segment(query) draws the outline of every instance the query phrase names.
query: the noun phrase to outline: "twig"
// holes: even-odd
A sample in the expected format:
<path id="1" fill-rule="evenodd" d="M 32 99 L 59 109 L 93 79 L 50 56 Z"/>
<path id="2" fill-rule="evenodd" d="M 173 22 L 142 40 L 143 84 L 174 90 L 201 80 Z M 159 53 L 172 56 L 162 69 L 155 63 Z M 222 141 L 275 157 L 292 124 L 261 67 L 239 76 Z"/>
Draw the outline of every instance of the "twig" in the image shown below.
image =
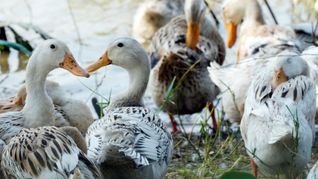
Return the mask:
<path id="1" fill-rule="evenodd" d="M 278 54 L 280 55 L 272 55 L 261 57 L 254 57 L 246 58 L 240 61 L 241 62 L 230 63 L 226 65 L 223 65 L 219 67 L 221 69 L 226 68 L 237 65 L 247 63 L 252 62 L 258 59 L 264 60 L 267 59 L 279 56 L 280 57 L 288 57 L 305 56 L 314 56 L 318 57 L 318 54 L 304 54 L 288 55 L 284 55 Z"/>
<path id="2" fill-rule="evenodd" d="M 51 39 L 54 37 L 52 37 L 48 34 L 45 32 L 40 28 L 39 27 L 32 24 L 18 23 L 17 24 L 26 30 L 32 29 L 33 30 L 40 35 L 42 39 L 46 40 L 47 39 Z"/>
<path id="3" fill-rule="evenodd" d="M 276 25 L 278 25 L 278 22 L 269 4 L 267 0 L 264 0 L 265 3 L 268 9 L 269 10 L 272 17 Z"/>
<path id="4" fill-rule="evenodd" d="M 72 8 L 70 4 L 69 0 L 67 0 L 67 4 L 69 9 L 73 24 L 74 24 L 75 29 L 78 39 L 79 43 L 79 47 L 78 58 L 80 58 L 82 50 L 82 46 L 83 44 L 79 29 L 77 23 L 75 19 L 75 16 L 74 16 Z"/>
<path id="5" fill-rule="evenodd" d="M 220 80 L 220 81 L 227 89 L 230 93 L 232 97 L 234 105 L 235 105 L 236 110 L 240 113 L 240 111 L 238 105 L 237 105 L 234 91 L 232 91 L 232 89 L 224 82 L 222 81 L 224 80 Z"/>
<path id="6" fill-rule="evenodd" d="M 210 7 L 208 2 L 205 0 L 204 2 L 205 4 L 208 8 L 210 13 L 215 21 L 217 26 L 219 26 L 220 23 L 218 19 L 213 11 Z"/>
<path id="7" fill-rule="evenodd" d="M 96 91 L 85 84 L 80 80 L 78 80 L 81 84 L 93 93 L 99 96 L 105 100 L 105 101 L 109 100 L 106 98 L 101 94 L 97 92 Z"/>
<path id="8" fill-rule="evenodd" d="M 253 151 L 251 151 L 247 148 L 245 147 L 247 146 L 244 146 L 248 154 L 249 152 L 252 156 L 252 158 L 255 158 L 260 161 L 263 165 L 267 167 L 268 169 L 273 170 L 273 168 L 262 160 L 254 153 L 256 153 L 256 149 L 255 147 Z"/>
<path id="9" fill-rule="evenodd" d="M 5 77 L 0 80 L 0 84 L 4 82 L 9 76 L 9 74 L 8 74 L 4 76 Z"/>
<path id="10" fill-rule="evenodd" d="M 29 24 L 33 24 L 33 18 L 32 9 L 30 5 L 27 1 L 28 0 L 24 0 L 24 2 L 28 10 L 29 18 Z"/>
<path id="11" fill-rule="evenodd" d="M 199 158 L 202 162 L 202 158 L 201 155 L 199 151 L 196 147 L 195 144 L 192 143 L 191 139 L 188 138 L 186 134 L 186 131 L 183 124 L 181 118 L 180 120 L 180 116 L 178 116 L 180 127 L 181 125 L 182 130 L 181 132 L 184 138 L 186 138 L 186 139 L 194 150 L 198 155 Z"/>

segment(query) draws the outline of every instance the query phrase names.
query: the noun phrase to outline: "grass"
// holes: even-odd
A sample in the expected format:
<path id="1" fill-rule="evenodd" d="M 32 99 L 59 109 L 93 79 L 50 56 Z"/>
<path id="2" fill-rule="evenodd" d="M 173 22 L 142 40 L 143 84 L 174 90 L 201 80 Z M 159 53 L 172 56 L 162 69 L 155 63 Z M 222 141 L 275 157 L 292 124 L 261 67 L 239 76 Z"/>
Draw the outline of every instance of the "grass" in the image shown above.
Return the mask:
<path id="1" fill-rule="evenodd" d="M 223 141 L 218 141 L 212 145 L 213 141 L 211 140 L 207 141 L 210 143 L 203 142 L 204 140 L 199 136 L 193 136 L 191 139 L 196 146 L 203 155 L 203 160 L 200 160 L 193 151 L 193 148 L 187 144 L 186 139 L 184 137 L 176 135 L 174 136 L 175 148 L 174 147 L 175 152 L 170 166 L 168 171 L 167 178 L 202 178 L 207 177 L 218 178 L 226 172 L 234 169 L 240 171 L 250 172 L 249 165 L 249 157 L 245 154 L 245 150 L 244 146 L 243 141 L 238 139 L 233 135 L 229 136 Z"/>
<path id="2" fill-rule="evenodd" d="M 235 132 L 229 131 L 224 132 L 218 131 L 214 134 L 211 134 L 210 126 L 207 124 L 208 118 L 201 122 L 201 127 L 200 134 L 187 133 L 181 132 L 173 136 L 174 138 L 174 153 L 173 158 L 168 170 L 167 178 L 219 178 L 226 172 L 233 170 L 241 171 L 250 173 L 249 164 L 249 158 L 246 154 L 243 141 L 241 140 L 239 131 Z M 221 121 L 221 128 L 229 124 L 225 121 Z M 188 143 L 190 140 L 194 147 Z M 199 151 L 199 157 L 195 150 Z"/>
<path id="3" fill-rule="evenodd" d="M 250 166 L 250 159 L 246 152 L 243 141 L 240 135 L 240 131 L 233 132 L 229 128 L 229 122 L 222 120 L 222 116 L 219 116 L 220 128 L 225 128 L 230 130 L 222 131 L 218 131 L 212 136 L 210 128 L 208 124 L 209 118 L 205 118 L 201 123 L 201 128 L 199 134 L 180 132 L 174 135 L 173 134 L 174 142 L 174 152 L 172 161 L 168 169 L 168 172 L 166 176 L 167 179 L 182 178 L 188 179 L 197 178 L 219 178 L 226 173 L 233 170 L 252 174 Z M 305 178 L 310 169 L 317 160 L 318 146 L 317 141 L 313 147 L 311 160 L 308 165 L 308 166 L 298 178 Z M 298 132 L 299 124 L 296 110 L 296 115 L 292 113 L 295 127 L 295 146 L 297 149 L 298 143 Z M 272 178 L 274 179 L 287 178 L 283 176 L 265 176 L 259 172 L 258 178 Z"/>
<path id="4" fill-rule="evenodd" d="M 174 151 L 173 158 L 168 170 L 167 178 L 218 178 L 222 176 L 225 172 L 233 170 L 249 172 L 249 158 L 246 154 L 244 144 L 241 139 L 239 131 L 235 132 L 228 131 L 224 133 L 219 130 L 212 134 L 210 126 L 208 124 L 209 116 L 206 116 L 201 122 L 200 134 L 186 133 L 183 127 L 182 122 L 179 117 L 179 123 L 182 131 L 177 134 L 173 135 L 174 141 Z M 166 95 L 162 104 L 159 108 L 162 109 L 165 103 L 169 102 L 174 104 L 172 98 L 175 92 L 180 89 L 182 83 L 187 77 L 190 71 L 193 70 L 200 61 L 198 61 L 191 65 L 178 79 L 175 77 L 172 81 L 167 90 Z M 222 128 L 229 124 L 222 120 L 222 116 L 218 116 L 219 124 L 218 129 Z M 217 114 L 222 114 L 222 112 L 218 112 Z M 228 137 L 224 137 L 225 134 Z"/>
<path id="5" fill-rule="evenodd" d="M 211 128 L 208 121 L 210 121 L 209 116 L 203 116 L 201 123 L 200 133 L 196 134 L 192 133 L 187 133 L 183 130 L 173 136 L 174 142 L 174 151 L 172 160 L 168 168 L 168 172 L 166 176 L 167 179 L 182 178 L 188 179 L 197 178 L 219 178 L 226 173 L 234 170 L 235 171 L 243 172 L 251 174 L 250 162 L 250 158 L 247 154 L 243 141 L 240 135 L 240 131 L 231 131 L 229 127 L 229 122 L 223 120 L 223 115 L 218 116 L 219 124 L 218 129 L 228 129 L 226 130 L 211 132 Z M 162 104 L 159 108 L 162 109 L 164 103 L 168 102 L 174 104 L 172 99 L 175 92 L 180 89 L 182 82 L 187 79 L 187 75 L 192 71 L 199 62 L 200 61 L 191 65 L 185 73 L 178 78 L 174 77 L 166 92 L 166 95 Z M 308 169 L 304 171 L 304 177 L 311 167 L 317 160 L 317 145 L 314 145 L 312 160 L 309 165 Z M 296 135 L 295 146 L 297 149 L 298 143 L 298 133 L 297 133 L 299 125 L 297 117 L 294 120 Z M 284 178 L 281 176 L 265 177 L 259 172 L 259 178 Z M 102 108 L 108 105 L 110 97 L 103 99 L 107 102 L 101 103 Z M 183 129 L 182 120 L 178 117 L 181 129 Z M 222 112 L 218 112 L 217 114 L 222 114 Z M 234 94 L 231 95 L 235 98 Z"/>
<path id="6" fill-rule="evenodd" d="M 186 133 L 183 126 L 180 116 L 175 116 L 182 130 L 173 136 L 174 142 L 174 151 L 172 160 L 168 168 L 168 172 L 166 176 L 167 179 L 183 178 L 187 179 L 198 178 L 221 178 L 222 175 L 231 171 L 237 171 L 252 174 L 250 166 L 250 159 L 244 146 L 244 143 L 240 135 L 240 131 L 232 131 L 230 127 L 230 122 L 224 121 L 222 115 L 218 115 L 218 129 L 224 129 L 212 132 L 210 125 L 211 120 L 209 115 L 203 116 L 200 125 L 200 133 Z M 182 75 L 182 77 L 177 80 L 174 78 L 167 90 L 165 99 L 163 101 L 173 103 L 172 98 L 174 94 L 179 88 L 182 81 L 186 79 L 188 72 L 194 68 L 197 63 L 193 64 L 195 65 L 190 66 L 187 72 Z M 302 176 L 305 176 L 306 174 L 316 161 L 318 152 L 317 145 L 314 145 L 312 159 L 310 163 Z M 110 103 L 110 96 L 106 98 L 96 92 L 94 93 L 104 99 L 100 104 L 103 109 Z M 297 117 L 294 118 L 296 137 L 298 137 L 297 133 L 299 125 Z M 259 178 L 284 178 L 281 176 L 265 177 L 259 172 Z M 221 114 L 223 113 L 217 110 L 217 114 Z M 91 91 L 95 91 L 94 89 L 90 89 Z M 298 146 L 297 142 L 294 146 Z"/>
<path id="7" fill-rule="evenodd" d="M 235 171 L 245 172 L 251 174 L 250 161 L 250 157 L 247 155 L 245 147 L 239 131 L 234 132 L 230 130 L 224 131 L 217 130 L 211 135 L 211 129 L 208 123 L 210 116 L 206 116 L 201 122 L 200 134 L 185 133 L 182 122 L 179 118 L 179 123 L 181 127 L 181 132 L 173 136 L 175 145 L 173 158 L 168 170 L 167 178 L 190 178 L 219 178 L 226 173 L 234 170 Z M 173 103 L 172 98 L 175 92 L 180 88 L 181 84 L 186 78 L 189 72 L 194 68 L 197 63 L 195 63 L 183 74 L 179 80 L 173 79 L 166 93 L 166 96 L 163 103 L 160 108 L 163 108 L 165 102 Z M 295 116 L 293 114 L 293 119 L 295 127 L 295 143 L 293 151 L 297 151 L 298 143 L 298 134 L 299 122 L 297 116 L 297 110 Z M 223 120 L 223 116 L 218 116 L 219 122 L 218 130 L 223 128 L 229 129 L 229 123 Z M 278 176 L 266 177 L 259 172 L 258 178 L 285 178 L 282 176 Z M 317 158 L 313 155 L 310 167 L 314 164 Z M 299 178 L 303 178 L 309 170 L 305 170 Z M 317 153 L 317 150 L 313 150 L 313 153 Z M 235 100 L 235 96 L 233 95 L 233 100 Z M 222 112 L 218 112 L 217 114 L 222 114 Z"/>

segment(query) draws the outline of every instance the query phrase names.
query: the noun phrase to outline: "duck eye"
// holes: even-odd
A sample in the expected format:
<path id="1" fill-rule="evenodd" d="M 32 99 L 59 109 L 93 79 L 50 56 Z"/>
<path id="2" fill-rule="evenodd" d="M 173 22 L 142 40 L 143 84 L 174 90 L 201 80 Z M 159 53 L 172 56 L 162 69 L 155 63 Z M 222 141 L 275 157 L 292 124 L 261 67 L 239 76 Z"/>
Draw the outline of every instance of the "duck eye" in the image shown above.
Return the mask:
<path id="1" fill-rule="evenodd" d="M 125 45 L 122 43 L 118 43 L 117 46 L 119 47 L 123 47 Z"/>
<path id="2" fill-rule="evenodd" d="M 50 47 L 51 49 L 55 49 L 56 48 L 54 44 L 51 44 Z"/>

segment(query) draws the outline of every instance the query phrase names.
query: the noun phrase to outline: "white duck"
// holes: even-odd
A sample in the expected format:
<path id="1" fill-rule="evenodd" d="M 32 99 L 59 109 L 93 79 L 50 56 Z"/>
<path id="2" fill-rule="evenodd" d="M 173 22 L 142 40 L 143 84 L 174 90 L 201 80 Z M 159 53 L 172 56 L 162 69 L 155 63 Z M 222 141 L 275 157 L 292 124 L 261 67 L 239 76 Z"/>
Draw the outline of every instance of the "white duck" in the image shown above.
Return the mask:
<path id="1" fill-rule="evenodd" d="M 62 88 L 59 84 L 53 81 L 47 80 L 45 83 L 45 87 L 48 95 L 52 99 L 56 112 L 61 114 L 61 116 L 66 119 L 59 125 L 65 125 L 65 124 L 76 127 L 80 130 L 82 134 L 85 134 L 89 125 L 93 123 L 94 119 L 92 114 L 89 108 L 86 104 L 79 100 L 68 97 Z M 26 90 L 26 86 L 24 83 L 19 89 L 16 96 L 12 98 L 7 99 L 0 102 L 0 113 L 12 111 L 20 111 L 25 104 L 25 100 L 27 95 Z"/>
<path id="2" fill-rule="evenodd" d="M 214 63 L 209 70 L 210 76 L 212 80 L 220 89 L 220 94 L 224 111 L 231 121 L 239 122 L 243 114 L 245 101 L 248 89 L 252 81 L 252 77 L 258 73 L 270 60 L 275 58 L 278 54 L 292 52 L 300 55 L 301 48 L 300 43 L 296 36 L 295 32 L 289 28 L 273 25 L 269 25 L 265 24 L 260 6 L 256 0 L 226 0 L 223 5 L 223 14 L 228 33 L 228 47 L 232 47 L 236 40 L 236 31 L 239 24 L 241 25 L 239 37 L 239 41 L 237 53 L 237 61 L 242 63 L 225 67 L 221 67 Z M 256 59 L 259 62 L 252 62 Z"/>
<path id="3" fill-rule="evenodd" d="M 220 89 L 220 96 L 222 97 L 222 101 L 223 109 L 227 116 L 231 122 L 240 122 L 244 111 L 244 105 L 247 94 L 248 89 L 251 83 L 253 77 L 261 70 L 268 65 L 268 62 L 277 57 L 267 58 L 255 60 L 251 58 L 246 59 L 244 62 L 231 65 L 226 65 L 222 67 L 215 63 L 211 63 L 211 67 L 209 69 L 210 76 L 212 80 Z M 315 81 L 317 87 L 318 83 L 318 47 L 309 47 L 301 53 L 301 56 L 308 64 L 310 72 L 310 78 Z M 289 52 L 295 55 L 299 54 L 296 52 Z M 315 108 L 318 109 L 318 106 Z"/>
<path id="4" fill-rule="evenodd" d="M 237 53 L 237 61 L 253 56 L 259 57 L 270 56 L 274 56 L 287 49 L 296 51 L 300 52 L 301 47 L 299 42 L 294 31 L 290 28 L 274 25 L 269 25 L 265 24 L 260 5 L 258 4 L 257 0 L 226 0 L 223 4 L 223 15 L 228 35 L 227 40 L 227 45 L 230 49 L 235 43 L 237 38 L 236 36 L 237 26 L 240 25 L 239 39 Z"/>
<path id="5" fill-rule="evenodd" d="M 311 169 L 307 176 L 307 179 L 317 179 L 318 177 L 318 162 L 315 163 L 315 164 Z"/>
<path id="6" fill-rule="evenodd" d="M 310 68 L 310 77 L 315 81 L 316 85 L 316 89 L 317 89 L 318 83 L 318 47 L 316 47 L 312 46 L 303 51 L 301 55 L 303 59 L 305 59 L 308 64 Z M 316 119 L 318 116 L 318 98 L 316 98 Z"/>
<path id="7" fill-rule="evenodd" d="M 145 44 L 149 43 L 157 30 L 169 22 L 172 18 L 182 14 L 185 0 L 147 0 L 142 3 L 137 10 L 134 18 L 133 29 L 133 35 L 140 43 Z"/>
<path id="8" fill-rule="evenodd" d="M 56 121 L 56 119 L 65 120 L 61 115 L 56 113 L 52 100 L 48 95 L 45 89 L 45 84 L 46 78 L 49 72 L 57 68 L 63 68 L 78 76 L 82 76 L 89 77 L 88 73 L 78 65 L 67 46 L 63 43 L 57 40 L 52 39 L 45 41 L 36 48 L 31 56 L 26 69 L 26 93 L 27 91 L 26 103 L 22 110 L 17 112 L 9 112 L 0 114 L 0 138 L 6 142 L 12 137 L 16 135 L 22 128 L 57 125 L 56 124 L 61 121 Z"/>
<path id="9" fill-rule="evenodd" d="M 164 178 L 171 159 L 173 144 L 171 136 L 161 120 L 152 112 L 143 106 L 142 98 L 148 83 L 150 67 L 147 55 L 139 43 L 133 39 L 127 38 L 119 38 L 111 43 L 103 56 L 94 64 L 88 67 L 88 71 L 92 72 L 103 66 L 111 64 L 119 66 L 127 70 L 129 74 L 130 84 L 128 90 L 111 101 L 110 105 L 105 113 L 104 118 L 95 122 L 90 126 L 86 135 L 86 141 L 88 145 L 88 157 L 99 165 L 105 178 L 145 178 L 149 179 L 154 178 Z"/>
<path id="10" fill-rule="evenodd" d="M 76 128 L 68 127 L 60 129 L 52 126 L 51 127 L 45 126 L 47 127 L 42 127 L 26 129 L 22 129 L 20 133 L 11 139 L 9 143 L 4 147 L 1 164 L 2 170 L 6 178 L 14 178 L 21 179 L 28 178 L 41 179 L 46 178 L 65 179 L 74 178 L 75 171 L 79 176 L 78 171 L 86 179 L 93 179 L 100 178 L 100 172 L 93 162 L 92 162 L 86 157 L 84 149 L 79 147 L 86 142 L 78 130 Z M 75 142 L 81 140 L 80 144 Z"/>
<path id="11" fill-rule="evenodd" d="M 291 54 L 286 54 L 283 56 L 277 57 L 276 61 L 271 61 L 274 65 L 270 65 L 255 77 L 249 89 L 245 105 L 244 114 L 240 125 L 242 137 L 244 141 L 247 152 L 252 159 L 252 164 L 255 176 L 257 174 L 255 164 L 265 173 L 275 175 L 284 174 L 289 178 L 296 177 L 304 168 L 311 157 L 311 150 L 315 134 L 314 129 L 314 123 L 316 96 L 315 84 L 309 77 L 309 68 L 306 62 L 297 55 L 287 56 Z"/>
<path id="12" fill-rule="evenodd" d="M 265 58 L 267 59 L 251 60 L 246 60 L 245 62 L 236 64 L 221 66 L 215 63 L 211 63 L 211 66 L 208 68 L 210 76 L 213 82 L 220 90 L 220 96 L 222 100 L 223 111 L 225 112 L 227 118 L 232 122 L 240 122 L 244 111 L 244 106 L 247 94 L 248 89 L 251 83 L 253 77 L 262 69 L 267 66 L 268 62 L 274 58 Z"/>

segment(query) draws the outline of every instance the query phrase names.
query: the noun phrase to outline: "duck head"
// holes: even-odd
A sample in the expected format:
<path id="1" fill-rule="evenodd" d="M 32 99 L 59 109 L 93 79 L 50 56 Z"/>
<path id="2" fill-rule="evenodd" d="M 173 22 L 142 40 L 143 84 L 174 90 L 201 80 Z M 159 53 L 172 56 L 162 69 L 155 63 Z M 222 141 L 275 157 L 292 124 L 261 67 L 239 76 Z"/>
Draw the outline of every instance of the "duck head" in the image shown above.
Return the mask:
<path id="1" fill-rule="evenodd" d="M 104 66 L 107 66 L 111 64 L 119 66 L 128 70 L 129 71 L 135 71 L 133 70 L 138 69 L 141 67 L 148 67 L 150 70 L 150 67 L 147 55 L 141 46 L 136 40 L 129 38 L 118 38 L 118 39 L 112 42 L 109 46 L 106 51 L 94 64 L 90 65 L 87 69 L 88 72 L 93 72 Z"/>
<path id="2" fill-rule="evenodd" d="M 237 36 L 237 29 L 238 25 L 242 24 L 243 21 L 247 21 L 251 20 L 257 22 L 263 23 L 263 19 L 261 10 L 260 6 L 257 1 L 258 0 L 227 0 L 223 3 L 222 8 L 222 12 L 226 29 L 227 31 L 227 46 L 230 48 L 235 44 Z"/>
<path id="3" fill-rule="evenodd" d="M 187 26 L 186 43 L 189 48 L 195 49 L 197 44 L 199 40 L 200 34 L 200 24 L 204 16 L 206 8 L 207 8 L 204 2 L 204 0 L 185 0 L 185 7 L 184 5 L 185 17 L 187 22 Z"/>
<path id="4" fill-rule="evenodd" d="M 34 65 L 38 68 L 40 68 L 36 70 L 43 71 L 50 71 L 57 68 L 62 68 L 68 71 L 77 76 L 89 77 L 89 76 L 88 72 L 81 67 L 74 58 L 68 47 L 62 42 L 58 40 L 54 39 L 49 39 L 40 44 L 35 50 L 32 55 L 30 61 L 29 60 L 30 65 Z"/>
<path id="5" fill-rule="evenodd" d="M 229 0 L 225 1 L 222 7 L 222 11 L 225 25 L 227 32 L 227 46 L 230 48 L 234 45 L 236 41 L 237 29 L 238 23 L 239 25 L 242 21 L 245 13 L 245 9 L 243 5 L 244 4 L 243 1 L 235 0 Z"/>
<path id="6" fill-rule="evenodd" d="M 274 89 L 282 83 L 287 81 L 292 78 L 302 75 L 304 76 L 308 76 L 309 74 L 309 68 L 307 62 L 298 55 L 296 54 L 287 54 L 285 55 L 280 56 L 282 57 L 278 57 L 277 62 L 275 63 L 273 80 L 272 81 L 272 86 Z"/>

